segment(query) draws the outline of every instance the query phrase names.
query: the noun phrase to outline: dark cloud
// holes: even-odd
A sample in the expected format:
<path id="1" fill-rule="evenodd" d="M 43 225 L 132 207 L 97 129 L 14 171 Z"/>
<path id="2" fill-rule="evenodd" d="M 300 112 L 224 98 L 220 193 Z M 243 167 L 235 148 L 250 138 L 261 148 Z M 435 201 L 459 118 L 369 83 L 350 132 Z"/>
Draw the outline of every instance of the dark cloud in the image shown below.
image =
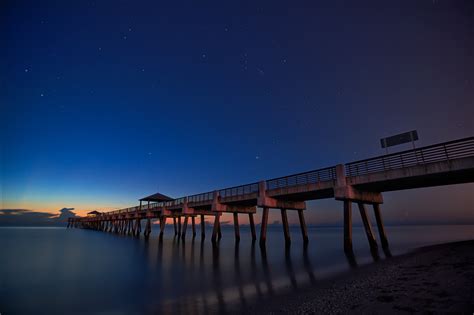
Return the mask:
<path id="1" fill-rule="evenodd" d="M 74 208 L 64 208 L 59 210 L 59 214 L 40 212 L 33 211 L 24 209 L 0 209 L 0 226 L 64 226 L 68 218 L 72 217 L 76 217 L 76 214 L 73 212 Z"/>

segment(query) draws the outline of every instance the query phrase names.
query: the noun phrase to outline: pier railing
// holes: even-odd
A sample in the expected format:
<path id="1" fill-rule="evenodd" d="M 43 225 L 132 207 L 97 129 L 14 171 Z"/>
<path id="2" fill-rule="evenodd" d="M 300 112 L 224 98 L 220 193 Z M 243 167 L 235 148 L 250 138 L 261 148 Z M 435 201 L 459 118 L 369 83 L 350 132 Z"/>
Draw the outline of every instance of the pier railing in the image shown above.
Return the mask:
<path id="1" fill-rule="evenodd" d="M 187 201 L 190 202 L 196 203 L 199 202 L 203 202 L 212 201 L 214 197 L 214 192 L 208 192 L 199 194 L 192 195 L 187 197 Z"/>
<path id="2" fill-rule="evenodd" d="M 346 172 L 346 176 L 356 176 L 385 171 L 399 169 L 407 167 L 455 159 L 474 156 L 474 137 L 471 137 L 434 145 L 427 146 L 395 153 L 385 155 L 363 160 L 352 162 L 345 165 Z"/>
<path id="3" fill-rule="evenodd" d="M 259 187 L 258 182 L 254 183 L 248 184 L 227 188 L 219 190 L 219 196 L 222 198 L 234 197 L 244 195 L 255 193 L 259 193 Z"/>
<path id="4" fill-rule="evenodd" d="M 308 184 L 313 184 L 324 181 L 335 180 L 336 178 L 336 167 L 329 167 L 325 168 L 302 173 L 295 174 L 287 176 L 271 179 L 266 181 L 266 185 L 269 190 L 289 187 Z"/>

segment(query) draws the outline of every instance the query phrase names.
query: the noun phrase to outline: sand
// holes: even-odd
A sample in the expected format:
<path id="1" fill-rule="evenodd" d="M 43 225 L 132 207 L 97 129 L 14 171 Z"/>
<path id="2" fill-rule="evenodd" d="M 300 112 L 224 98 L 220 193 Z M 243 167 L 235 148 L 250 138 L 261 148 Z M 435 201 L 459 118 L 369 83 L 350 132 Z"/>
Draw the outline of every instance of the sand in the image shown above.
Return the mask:
<path id="1" fill-rule="evenodd" d="M 315 286 L 309 287 L 302 290 L 284 295 L 273 297 L 259 301 L 258 305 L 250 306 L 244 313 L 321 314 L 350 313 L 377 314 L 384 313 L 459 313 L 474 314 L 474 240 L 425 247 L 404 255 L 393 257 L 368 265 L 356 268 L 335 278 L 323 280 Z"/>

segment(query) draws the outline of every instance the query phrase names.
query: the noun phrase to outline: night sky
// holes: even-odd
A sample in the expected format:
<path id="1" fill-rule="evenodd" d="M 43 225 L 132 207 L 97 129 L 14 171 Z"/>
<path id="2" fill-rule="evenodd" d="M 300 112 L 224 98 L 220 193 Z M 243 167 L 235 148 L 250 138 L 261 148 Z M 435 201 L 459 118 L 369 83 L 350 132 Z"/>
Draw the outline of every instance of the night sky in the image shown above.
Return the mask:
<path id="1" fill-rule="evenodd" d="M 55 212 L 62 208 L 74 208 L 79 215 L 93 209 L 105 210 L 136 205 L 139 198 L 157 191 L 177 197 L 333 165 L 385 153 L 378 144 L 381 137 L 416 129 L 421 137 L 418 146 L 474 135 L 474 1 L 468 1 L 215 1 L 7 1 L 0 3 L 1 48 L 0 53 L 0 91 L 2 208 Z M 388 222 L 446 222 L 448 209 L 450 221 L 472 220 L 474 184 L 385 194 Z M 339 222 L 343 206 L 334 201 L 311 202 L 308 223 Z M 391 150 L 410 148 L 403 146 Z"/>

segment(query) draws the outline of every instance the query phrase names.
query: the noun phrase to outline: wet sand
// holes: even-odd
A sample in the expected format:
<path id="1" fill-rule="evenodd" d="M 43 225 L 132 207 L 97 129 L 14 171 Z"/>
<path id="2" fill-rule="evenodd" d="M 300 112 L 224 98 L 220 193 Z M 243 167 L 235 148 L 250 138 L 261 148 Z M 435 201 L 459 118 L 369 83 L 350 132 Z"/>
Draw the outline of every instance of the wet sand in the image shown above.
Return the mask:
<path id="1" fill-rule="evenodd" d="M 362 313 L 366 314 L 393 313 L 412 313 L 416 312 L 431 313 L 461 313 L 474 314 L 474 240 L 467 241 L 424 247 L 407 254 L 382 260 L 372 264 L 356 268 L 335 278 L 323 280 L 315 286 L 284 295 L 276 296 L 259 301 L 257 305 L 249 307 L 244 313 L 285 313 L 307 314 Z"/>

